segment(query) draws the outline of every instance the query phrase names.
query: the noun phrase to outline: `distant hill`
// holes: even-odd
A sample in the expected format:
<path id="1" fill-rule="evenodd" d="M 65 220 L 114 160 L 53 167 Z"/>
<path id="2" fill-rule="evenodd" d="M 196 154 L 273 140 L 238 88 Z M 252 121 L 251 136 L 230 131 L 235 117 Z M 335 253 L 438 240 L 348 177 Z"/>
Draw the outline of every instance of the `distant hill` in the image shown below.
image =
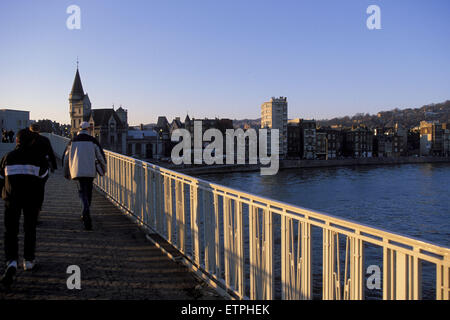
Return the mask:
<path id="1" fill-rule="evenodd" d="M 326 120 L 318 120 L 317 123 L 321 126 L 327 126 L 336 125 L 349 126 L 360 123 L 372 128 L 379 127 L 393 127 L 396 122 L 408 128 L 412 128 L 418 126 L 420 122 L 425 120 L 428 121 L 438 120 L 442 123 L 450 122 L 450 100 L 441 103 L 425 105 L 420 108 L 410 108 L 401 110 L 397 108 L 389 111 L 382 111 L 374 115 L 359 113 L 351 117 L 348 116 Z"/>
<path id="2" fill-rule="evenodd" d="M 358 113 L 353 116 L 338 117 L 330 119 L 321 120 L 317 120 L 318 126 L 325 126 L 340 125 L 346 127 L 350 127 L 354 124 L 364 124 L 371 128 L 380 127 L 393 127 L 396 122 L 408 128 L 412 128 L 418 126 L 420 122 L 425 120 L 428 121 L 438 120 L 442 123 L 450 123 L 450 100 L 441 103 L 425 105 L 420 108 L 410 108 L 401 110 L 397 108 L 389 111 L 381 111 L 373 115 L 361 113 Z M 233 120 L 233 124 L 235 128 L 242 128 L 246 125 L 252 128 L 260 128 L 260 118 L 256 119 L 251 119 Z"/>
<path id="3" fill-rule="evenodd" d="M 247 119 L 237 120 L 233 120 L 233 124 L 234 128 L 243 128 L 247 126 L 249 128 L 253 128 L 255 129 L 260 128 L 260 122 L 261 124 L 260 118 L 256 119 Z"/>
<path id="4" fill-rule="evenodd" d="M 420 108 L 410 108 L 401 110 L 397 108 L 389 111 L 381 111 L 373 115 L 361 113 L 358 113 L 353 116 L 338 117 L 330 119 L 318 120 L 317 121 L 318 126 L 322 126 L 341 125 L 345 127 L 350 127 L 354 124 L 364 124 L 371 128 L 380 127 L 393 127 L 396 122 L 408 128 L 412 128 L 418 126 L 422 120 L 431 121 L 438 120 L 442 123 L 450 123 L 450 100 L 441 103 L 425 105 Z M 242 128 L 246 127 L 256 129 L 260 128 L 260 118 L 256 119 L 233 119 L 233 126 L 236 128 Z M 152 123 L 144 125 L 144 129 L 150 129 L 156 125 Z M 134 126 L 136 129 L 140 126 Z"/>

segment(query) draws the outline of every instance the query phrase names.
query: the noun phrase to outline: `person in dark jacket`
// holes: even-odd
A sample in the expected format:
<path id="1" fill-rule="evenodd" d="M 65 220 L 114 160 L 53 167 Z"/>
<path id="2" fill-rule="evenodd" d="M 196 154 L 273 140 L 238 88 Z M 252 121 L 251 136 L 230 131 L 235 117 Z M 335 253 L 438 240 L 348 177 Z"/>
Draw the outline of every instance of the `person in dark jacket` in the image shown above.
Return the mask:
<path id="1" fill-rule="evenodd" d="M 14 142 L 14 133 L 15 135 L 14 131 L 11 130 L 8 132 L 9 142 L 12 143 Z"/>
<path id="2" fill-rule="evenodd" d="M 27 129 L 23 129 L 18 132 L 16 139 L 16 149 L 6 154 L 0 161 L 0 184 L 5 205 L 4 220 L 4 236 L 5 256 L 7 263 L 7 267 L 1 282 L 6 286 L 10 286 L 14 279 L 17 268 L 18 254 L 18 243 L 19 223 L 22 210 L 24 217 L 24 257 L 23 266 L 25 270 L 30 270 L 34 268 L 35 264 L 36 232 L 36 223 L 39 210 L 40 198 L 40 189 L 42 185 L 42 179 L 48 175 L 47 165 L 44 158 L 35 153 L 32 146 L 33 140 L 33 134 Z"/>
<path id="3" fill-rule="evenodd" d="M 97 164 L 101 167 L 104 173 L 106 170 L 106 158 L 103 150 L 96 138 L 90 135 L 88 131 L 89 126 L 90 126 L 88 122 L 81 122 L 81 129 L 78 133 L 69 143 L 64 153 L 62 161 L 63 163 L 64 171 L 70 171 L 70 178 L 78 182 L 78 186 L 79 196 L 83 206 L 82 219 L 86 230 L 92 230 L 92 223 L 90 215 L 90 208 L 92 197 L 93 181 L 97 173 Z"/>
<path id="4" fill-rule="evenodd" d="M 48 138 L 44 136 L 40 135 L 40 126 L 37 124 L 32 124 L 29 128 L 33 135 L 33 142 L 32 146 L 36 153 L 38 153 L 40 157 L 47 159 L 46 163 L 48 167 L 52 173 L 57 169 L 57 164 L 55 156 L 50 142 Z M 49 176 L 47 175 L 42 181 L 42 185 L 40 197 L 40 202 L 39 211 L 41 211 L 44 200 L 45 190 L 45 185 L 47 181 Z"/>

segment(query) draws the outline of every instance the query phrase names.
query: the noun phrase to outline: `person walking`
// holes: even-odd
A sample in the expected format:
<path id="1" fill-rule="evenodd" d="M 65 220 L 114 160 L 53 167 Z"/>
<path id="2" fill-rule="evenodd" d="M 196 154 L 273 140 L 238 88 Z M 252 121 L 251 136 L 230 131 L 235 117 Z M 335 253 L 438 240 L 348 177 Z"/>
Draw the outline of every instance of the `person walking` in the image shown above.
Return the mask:
<path id="1" fill-rule="evenodd" d="M 20 217 L 22 212 L 24 216 L 24 257 L 23 266 L 25 270 L 32 270 L 35 266 L 36 232 L 36 226 L 37 216 L 39 211 L 41 180 L 48 175 L 48 169 L 44 158 L 34 152 L 32 147 L 33 139 L 33 134 L 27 129 L 21 129 L 16 136 L 16 148 L 12 151 L 6 154 L 0 161 L 0 184 L 5 207 L 4 216 L 4 244 L 6 263 L 7 267 L 1 281 L 7 288 L 13 283 L 17 269 L 18 257 L 18 238 Z"/>
<path id="2" fill-rule="evenodd" d="M 7 133 L 8 135 L 10 144 L 11 143 L 15 142 L 14 141 L 14 134 L 15 134 L 13 130 L 11 130 Z"/>
<path id="3" fill-rule="evenodd" d="M 78 133 L 69 143 L 64 153 L 62 161 L 64 167 L 64 171 L 70 173 L 70 179 L 77 181 L 79 196 L 82 203 L 82 219 L 86 230 L 92 230 L 92 222 L 90 214 L 90 208 L 92 197 L 93 181 L 97 173 L 97 166 L 98 164 L 105 173 L 106 167 L 106 158 L 103 150 L 97 139 L 90 135 L 87 129 L 90 127 L 89 122 L 81 122 L 81 129 Z"/>
<path id="4" fill-rule="evenodd" d="M 40 135 L 40 126 L 37 124 L 32 124 L 29 128 L 33 135 L 33 140 L 32 147 L 39 156 L 46 159 L 47 168 L 49 168 L 52 173 L 57 169 L 57 162 L 50 142 L 48 138 L 44 136 Z M 42 209 L 42 206 L 44 201 L 45 193 L 45 185 L 50 175 L 48 175 L 42 179 L 42 187 L 40 190 L 40 198 L 39 213 Z"/>
<path id="5" fill-rule="evenodd" d="M 3 127 L 2 132 L 2 143 L 7 143 L 9 140 L 7 134 L 7 132 Z"/>

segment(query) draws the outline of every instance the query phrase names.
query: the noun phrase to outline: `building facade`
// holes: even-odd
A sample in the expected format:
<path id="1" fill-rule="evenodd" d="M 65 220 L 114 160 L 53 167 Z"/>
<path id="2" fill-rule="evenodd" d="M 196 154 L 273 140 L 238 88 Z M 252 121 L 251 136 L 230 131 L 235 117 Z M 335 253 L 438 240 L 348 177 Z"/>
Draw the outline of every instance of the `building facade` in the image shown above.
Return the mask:
<path id="1" fill-rule="evenodd" d="M 317 158 L 326 159 L 333 159 L 338 158 L 342 156 L 343 136 L 341 130 L 328 127 L 323 127 L 316 130 L 318 138 L 316 139 L 318 140 L 316 148 L 321 149 L 320 153 L 321 155 Z M 321 135 L 319 138 L 319 134 Z"/>
<path id="2" fill-rule="evenodd" d="M 288 131 L 289 141 L 290 147 L 288 147 L 290 151 L 289 155 L 294 157 L 298 157 L 302 159 L 316 159 L 317 136 L 316 131 L 316 120 L 308 120 L 302 119 L 296 118 L 298 119 L 288 120 Z"/>
<path id="3" fill-rule="evenodd" d="M 429 155 L 434 156 L 445 156 L 448 151 L 448 127 L 446 123 L 441 124 L 437 121 L 432 122 L 426 121 L 420 121 L 420 156 L 427 156 Z"/>
<path id="4" fill-rule="evenodd" d="M 286 97 L 280 97 L 278 98 L 272 97 L 270 101 L 264 102 L 261 106 L 261 128 L 274 129 L 279 129 L 279 154 L 280 158 L 284 158 L 288 153 L 288 127 L 287 108 L 288 106 Z"/>
<path id="5" fill-rule="evenodd" d="M 365 126 L 353 126 L 352 128 L 344 131 L 344 147 L 343 152 L 344 156 L 349 157 L 356 158 L 373 157 L 373 132 Z"/>
<path id="6" fill-rule="evenodd" d="M 30 112 L 28 111 L 17 110 L 7 109 L 0 109 L 0 130 L 4 130 L 8 131 L 12 130 L 16 134 L 20 130 L 29 127 L 30 123 Z"/>
<path id="7" fill-rule="evenodd" d="M 141 159 L 152 159 L 156 157 L 157 153 L 157 135 L 156 131 L 152 130 L 145 130 L 142 125 L 139 130 L 128 130 L 127 143 L 127 155 L 130 156 Z"/>

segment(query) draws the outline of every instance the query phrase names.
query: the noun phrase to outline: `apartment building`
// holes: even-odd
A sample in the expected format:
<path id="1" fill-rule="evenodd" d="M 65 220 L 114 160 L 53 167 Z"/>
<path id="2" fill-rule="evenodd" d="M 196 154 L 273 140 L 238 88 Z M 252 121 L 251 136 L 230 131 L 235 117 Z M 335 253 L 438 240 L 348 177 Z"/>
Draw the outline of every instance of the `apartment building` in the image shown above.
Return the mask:
<path id="1" fill-rule="evenodd" d="M 288 129 L 287 108 L 288 106 L 286 97 L 281 97 L 277 98 L 273 97 L 268 102 L 264 102 L 261 106 L 261 128 L 274 129 L 279 129 L 279 154 L 280 158 L 285 158 L 288 152 Z"/>

